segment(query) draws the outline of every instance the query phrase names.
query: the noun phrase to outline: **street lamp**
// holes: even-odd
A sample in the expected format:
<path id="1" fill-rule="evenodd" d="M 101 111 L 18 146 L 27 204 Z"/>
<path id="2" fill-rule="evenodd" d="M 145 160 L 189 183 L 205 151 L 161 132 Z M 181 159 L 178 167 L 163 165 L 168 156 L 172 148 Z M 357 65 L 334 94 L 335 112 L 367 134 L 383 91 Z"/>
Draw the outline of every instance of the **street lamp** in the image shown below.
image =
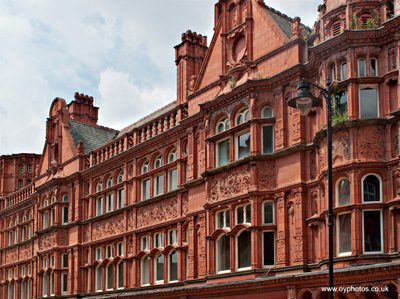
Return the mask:
<path id="1" fill-rule="evenodd" d="M 331 83 L 329 77 L 326 82 L 326 88 L 322 88 L 317 85 L 310 82 L 303 78 L 301 82 L 298 83 L 298 92 L 295 98 L 290 99 L 288 102 L 288 106 L 295 108 L 300 109 L 300 113 L 304 116 L 308 114 L 312 107 L 319 106 L 322 102 L 321 97 L 315 97 L 309 90 L 311 84 L 319 90 L 321 95 L 325 98 L 326 102 L 327 124 L 327 141 L 328 163 L 328 217 L 329 239 L 329 288 L 330 286 L 329 294 L 329 298 L 333 299 L 333 226 L 333 213 L 332 168 L 332 143 L 331 120 L 331 113 L 332 109 L 331 100 Z"/>

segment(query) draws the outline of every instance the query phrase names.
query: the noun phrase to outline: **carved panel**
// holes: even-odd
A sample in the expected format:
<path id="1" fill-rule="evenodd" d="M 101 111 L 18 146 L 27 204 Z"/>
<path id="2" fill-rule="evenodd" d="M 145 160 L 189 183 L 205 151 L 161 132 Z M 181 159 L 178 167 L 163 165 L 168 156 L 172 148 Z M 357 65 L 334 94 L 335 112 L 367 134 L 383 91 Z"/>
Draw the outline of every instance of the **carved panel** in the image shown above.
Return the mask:
<path id="1" fill-rule="evenodd" d="M 358 150 L 359 154 L 359 158 L 366 158 L 382 160 L 384 157 L 384 146 L 383 137 L 385 136 L 383 127 L 365 127 L 358 129 L 358 134 L 359 142 L 358 140 L 359 148 Z"/>
<path id="2" fill-rule="evenodd" d="M 210 203 L 213 202 L 228 198 L 234 196 L 245 193 L 249 190 L 250 180 L 250 171 L 248 166 L 235 169 L 228 173 L 219 174 L 215 176 L 211 179 L 211 193 L 208 199 Z"/>
<path id="3" fill-rule="evenodd" d="M 189 194 L 185 193 L 182 196 L 182 215 L 185 216 L 188 212 L 189 208 L 189 204 L 188 195 Z"/>
<path id="4" fill-rule="evenodd" d="M 343 132 L 341 132 L 333 135 L 333 139 L 332 146 L 333 156 L 338 155 L 339 155 L 347 160 L 351 160 L 351 142 L 350 133 L 347 131 Z"/>
<path id="5" fill-rule="evenodd" d="M 134 210 L 129 210 L 127 216 L 128 220 L 127 224 L 128 226 L 128 230 L 131 231 L 135 229 L 136 225 L 136 215 Z"/>
<path id="6" fill-rule="evenodd" d="M 25 260 L 30 258 L 32 254 L 31 253 L 31 246 L 33 246 L 29 243 L 30 244 L 25 244 L 21 246 L 20 245 L 19 260 Z"/>
<path id="7" fill-rule="evenodd" d="M 14 248 L 7 250 L 6 255 L 5 253 L 6 259 L 6 264 L 12 263 L 17 261 L 17 249 L 19 248 L 15 247 Z"/>
<path id="8" fill-rule="evenodd" d="M 203 149 L 201 152 L 200 150 L 199 161 L 199 165 L 200 173 L 204 172 L 205 170 L 205 152 Z"/>
<path id="9" fill-rule="evenodd" d="M 276 185 L 276 181 L 275 162 L 272 160 L 270 161 L 263 162 L 258 165 L 258 170 L 259 188 L 262 189 L 271 189 L 275 187 Z"/>
<path id="10" fill-rule="evenodd" d="M 142 207 L 138 208 L 137 213 L 137 224 L 138 228 L 144 227 L 152 225 L 171 220 L 177 217 L 178 213 L 177 212 L 177 198 L 174 197 L 160 202 L 156 202 Z"/>
<path id="11" fill-rule="evenodd" d="M 398 131 L 398 127 L 397 125 L 393 125 L 391 128 L 391 148 L 392 158 L 396 158 L 398 156 L 399 152 L 399 140 Z"/>
<path id="12" fill-rule="evenodd" d="M 56 231 L 53 231 L 46 234 L 40 236 L 39 243 L 39 250 L 45 250 L 55 246 L 56 238 Z"/>
<path id="13" fill-rule="evenodd" d="M 278 120 L 276 123 L 275 128 L 275 148 L 276 150 L 281 149 L 284 147 L 284 133 L 283 122 L 282 120 Z"/>
<path id="14" fill-rule="evenodd" d="M 59 245 L 62 246 L 68 246 L 69 244 L 69 235 L 67 230 L 62 230 L 64 231 L 60 231 L 59 236 Z"/>
<path id="15" fill-rule="evenodd" d="M 90 240 L 90 229 L 89 225 L 87 225 L 84 227 L 83 240 L 85 242 L 91 241 Z"/>
<path id="16" fill-rule="evenodd" d="M 124 219 L 123 214 L 119 214 L 121 215 L 116 215 L 116 216 L 105 219 L 93 223 L 92 232 L 92 241 L 108 237 L 114 236 L 118 234 L 123 233 L 125 230 Z"/>

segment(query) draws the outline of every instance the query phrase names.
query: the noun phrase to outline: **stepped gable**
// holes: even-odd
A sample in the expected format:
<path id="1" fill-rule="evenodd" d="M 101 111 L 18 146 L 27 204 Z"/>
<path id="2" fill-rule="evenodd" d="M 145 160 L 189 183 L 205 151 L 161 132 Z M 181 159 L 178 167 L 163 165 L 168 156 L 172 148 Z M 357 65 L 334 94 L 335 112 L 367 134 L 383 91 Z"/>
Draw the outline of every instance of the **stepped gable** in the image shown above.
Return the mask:
<path id="1" fill-rule="evenodd" d="M 119 133 L 117 137 L 119 137 L 128 132 L 143 125 L 148 122 L 152 121 L 158 117 L 175 109 L 178 105 L 177 101 L 174 101 L 146 116 L 140 119 L 136 122 L 122 129 Z"/>
<path id="2" fill-rule="evenodd" d="M 79 141 L 82 141 L 84 146 L 84 153 L 86 154 L 89 152 L 98 148 L 112 140 L 118 135 L 118 131 L 110 128 L 80 122 L 70 119 L 69 124 L 70 132 L 74 141 L 74 143 L 77 147 Z"/>

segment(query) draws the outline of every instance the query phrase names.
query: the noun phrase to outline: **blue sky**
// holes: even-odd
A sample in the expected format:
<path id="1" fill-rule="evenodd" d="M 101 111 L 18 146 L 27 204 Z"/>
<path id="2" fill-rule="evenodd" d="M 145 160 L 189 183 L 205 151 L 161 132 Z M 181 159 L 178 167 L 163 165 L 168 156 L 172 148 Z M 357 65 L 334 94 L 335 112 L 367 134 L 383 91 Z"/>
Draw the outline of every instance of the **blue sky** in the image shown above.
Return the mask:
<path id="1" fill-rule="evenodd" d="M 181 33 L 189 29 L 208 36 L 208 43 L 212 38 L 214 6 L 217 0 L 51 0 L 14 0 L 12 1 L 0 1 L 0 39 L 2 43 L 0 50 L 0 155 L 25 152 L 32 153 L 41 153 L 45 142 L 45 125 L 51 103 L 55 97 L 62 97 L 69 103 L 73 98 L 75 92 L 91 95 L 95 98 L 95 105 L 99 107 L 99 124 L 119 130 L 175 99 L 176 72 L 174 46 L 180 43 Z M 318 16 L 317 7 L 323 0 L 264 0 L 266 4 L 292 17 L 300 16 L 305 24 L 311 27 Z"/>

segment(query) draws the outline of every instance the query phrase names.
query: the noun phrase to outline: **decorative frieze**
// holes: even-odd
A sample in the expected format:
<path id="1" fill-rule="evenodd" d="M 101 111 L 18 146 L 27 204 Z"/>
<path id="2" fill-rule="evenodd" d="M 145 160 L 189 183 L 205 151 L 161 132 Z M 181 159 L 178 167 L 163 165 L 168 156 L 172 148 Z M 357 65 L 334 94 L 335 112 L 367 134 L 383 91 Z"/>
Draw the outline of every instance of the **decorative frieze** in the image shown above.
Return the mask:
<path id="1" fill-rule="evenodd" d="M 39 250 L 42 251 L 50 248 L 55 246 L 56 240 L 56 231 L 53 231 L 49 232 L 40 236 L 39 241 Z"/>
<path id="2" fill-rule="evenodd" d="M 138 228 L 150 226 L 156 224 L 165 222 L 174 219 L 178 216 L 177 205 L 177 199 L 178 198 L 174 197 L 163 201 L 157 202 L 141 207 L 137 208 L 137 224 Z"/>
<path id="3" fill-rule="evenodd" d="M 275 160 L 262 162 L 257 166 L 258 172 L 258 174 L 259 188 L 264 190 L 267 189 L 271 189 L 275 187 L 276 183 Z"/>
<path id="4" fill-rule="evenodd" d="M 92 241 L 105 238 L 117 235 L 118 234 L 123 233 L 125 230 L 124 219 L 123 214 L 119 214 L 119 215 L 104 219 L 93 223 L 92 232 Z"/>

